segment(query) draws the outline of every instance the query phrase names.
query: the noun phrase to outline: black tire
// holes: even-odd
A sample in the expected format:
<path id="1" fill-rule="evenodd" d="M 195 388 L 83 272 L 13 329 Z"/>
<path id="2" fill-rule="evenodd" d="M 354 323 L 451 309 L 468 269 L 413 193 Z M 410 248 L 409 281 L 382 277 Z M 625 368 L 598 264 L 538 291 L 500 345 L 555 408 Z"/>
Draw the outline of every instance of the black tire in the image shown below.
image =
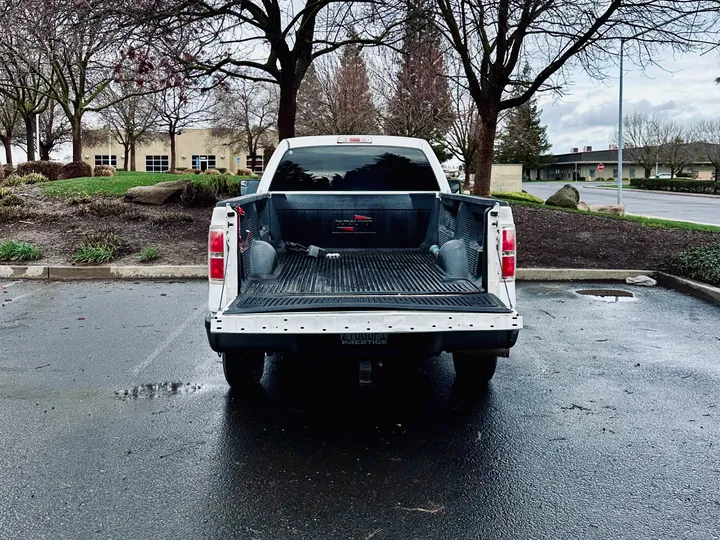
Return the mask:
<path id="1" fill-rule="evenodd" d="M 454 365 L 456 373 L 456 382 L 469 387 L 477 385 L 484 388 L 495 374 L 497 362 L 497 356 L 493 356 L 476 352 L 454 352 L 453 357 Z"/>
<path id="2" fill-rule="evenodd" d="M 227 351 L 222 354 L 224 374 L 227 382 L 232 389 L 248 389 L 258 386 L 263 375 L 264 369 L 265 354 L 253 352 L 252 353 L 233 351 Z"/>

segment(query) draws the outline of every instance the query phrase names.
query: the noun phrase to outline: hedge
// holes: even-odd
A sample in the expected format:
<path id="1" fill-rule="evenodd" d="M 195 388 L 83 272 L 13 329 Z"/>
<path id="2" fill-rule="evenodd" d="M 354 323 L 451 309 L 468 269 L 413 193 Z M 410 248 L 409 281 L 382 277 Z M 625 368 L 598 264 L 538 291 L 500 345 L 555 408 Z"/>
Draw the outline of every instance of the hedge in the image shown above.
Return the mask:
<path id="1" fill-rule="evenodd" d="M 716 244 L 710 244 L 698 247 L 682 252 L 667 259 L 663 268 L 669 273 L 696 280 L 716 286 L 720 286 L 720 243 Z"/>
<path id="2" fill-rule="evenodd" d="M 679 179 L 634 178 L 630 180 L 630 185 L 635 188 L 644 189 L 666 191 L 694 193 L 710 193 L 717 194 L 720 190 L 720 184 L 716 181 L 691 180 Z"/>
<path id="3" fill-rule="evenodd" d="M 17 170 L 17 174 L 20 176 L 24 176 L 33 173 L 41 174 L 51 181 L 65 178 L 62 175 L 63 165 L 62 163 L 50 161 L 29 161 L 18 165 Z"/>
<path id="4" fill-rule="evenodd" d="M 92 177 L 92 167 L 87 163 L 80 161 L 68 163 L 62 166 L 61 177 L 63 179 L 70 179 L 77 178 Z"/>

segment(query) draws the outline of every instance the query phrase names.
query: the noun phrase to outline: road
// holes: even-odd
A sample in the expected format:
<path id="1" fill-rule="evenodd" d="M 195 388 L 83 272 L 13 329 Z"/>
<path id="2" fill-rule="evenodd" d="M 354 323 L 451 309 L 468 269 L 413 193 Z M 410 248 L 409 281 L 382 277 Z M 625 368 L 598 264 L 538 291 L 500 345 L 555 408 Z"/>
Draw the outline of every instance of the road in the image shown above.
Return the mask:
<path id="1" fill-rule="evenodd" d="M 357 388 L 354 379 L 341 377 L 343 361 L 318 354 L 315 363 L 302 369 L 281 358 L 268 359 L 263 394 L 243 401 L 228 396 L 218 359 L 207 347 L 202 324 L 206 287 L 205 283 L 10 283 L 0 309 L 0 537 L 11 539 L 276 539 L 459 539 L 656 538 L 711 539 L 720 536 L 720 394 L 720 319 L 716 306 L 665 289 L 634 289 L 636 302 L 606 303 L 574 294 L 579 284 L 519 284 L 519 303 L 527 324 L 510 359 L 503 361 L 486 395 L 473 402 L 453 393 L 453 368 L 447 355 L 423 364 L 420 372 L 370 388 Z"/>
<path id="2" fill-rule="evenodd" d="M 720 198 L 650 193 L 627 189 L 623 193 L 623 199 L 627 213 L 670 219 L 692 221 L 711 224 L 720 226 Z M 595 189 L 598 185 L 589 186 L 584 182 L 575 182 L 571 184 L 578 188 L 581 200 L 589 204 L 617 204 L 617 190 L 611 190 Z M 559 182 L 523 182 L 523 189 L 527 192 L 545 199 L 549 197 L 565 184 Z"/>

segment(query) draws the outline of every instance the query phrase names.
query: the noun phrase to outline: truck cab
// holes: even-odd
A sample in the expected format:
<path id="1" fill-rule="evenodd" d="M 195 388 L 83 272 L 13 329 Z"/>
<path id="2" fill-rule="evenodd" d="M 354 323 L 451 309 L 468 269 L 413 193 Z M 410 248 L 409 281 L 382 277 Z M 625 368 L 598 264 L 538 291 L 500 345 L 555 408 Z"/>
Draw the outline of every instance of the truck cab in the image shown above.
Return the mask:
<path id="1" fill-rule="evenodd" d="M 480 387 L 493 377 L 498 357 L 507 357 L 522 327 L 522 318 L 516 310 L 515 277 L 516 243 L 512 211 L 505 201 L 454 194 L 428 142 L 419 139 L 381 136 L 317 136 L 282 140 L 268 163 L 256 193 L 222 201 L 214 209 L 209 234 L 209 311 L 205 323 L 210 347 L 222 355 L 225 377 L 232 388 L 246 388 L 260 381 L 266 354 L 289 353 L 300 357 L 320 351 L 355 357 L 360 361 L 424 358 L 452 352 L 459 382 Z"/>

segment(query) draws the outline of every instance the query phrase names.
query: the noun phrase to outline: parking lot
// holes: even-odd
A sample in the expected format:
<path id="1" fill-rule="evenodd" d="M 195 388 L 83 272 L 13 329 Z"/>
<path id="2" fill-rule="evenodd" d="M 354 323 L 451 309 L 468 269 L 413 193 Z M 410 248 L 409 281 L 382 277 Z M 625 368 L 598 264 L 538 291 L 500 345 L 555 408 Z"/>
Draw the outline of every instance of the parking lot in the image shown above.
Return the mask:
<path id="1" fill-rule="evenodd" d="M 0 538 L 57 539 L 106 538 L 349 538 L 353 539 L 498 538 L 516 539 L 559 538 L 718 538 L 720 518 L 720 313 L 717 307 L 670 290 L 620 287 L 635 294 L 631 301 L 607 302 L 575 294 L 578 289 L 618 287 L 609 284 L 519 283 L 518 304 L 526 325 L 510 358 L 501 362 L 486 394 L 473 401 L 454 392 L 452 362 L 447 355 L 417 365 L 419 370 L 360 389 L 341 358 L 328 358 L 319 350 L 313 363 L 303 367 L 281 358 L 268 359 L 262 394 L 243 400 L 229 396 L 218 357 L 208 348 L 203 327 L 207 287 L 206 283 L 49 283 L 5 282 L 0 319 Z"/>

